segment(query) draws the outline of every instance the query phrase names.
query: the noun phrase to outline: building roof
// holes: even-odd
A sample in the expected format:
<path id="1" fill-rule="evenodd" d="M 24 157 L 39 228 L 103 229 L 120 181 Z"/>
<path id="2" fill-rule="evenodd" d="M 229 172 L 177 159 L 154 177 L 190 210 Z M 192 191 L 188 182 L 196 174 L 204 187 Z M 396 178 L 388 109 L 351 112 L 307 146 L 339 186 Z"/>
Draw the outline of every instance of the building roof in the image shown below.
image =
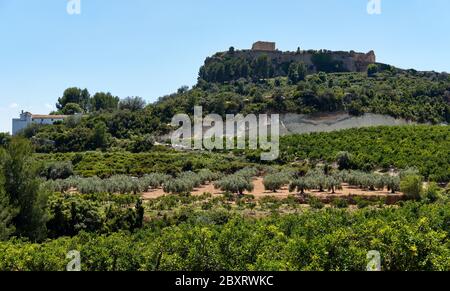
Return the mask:
<path id="1" fill-rule="evenodd" d="M 32 117 L 34 119 L 64 119 L 68 117 L 67 115 L 43 115 L 33 114 Z"/>

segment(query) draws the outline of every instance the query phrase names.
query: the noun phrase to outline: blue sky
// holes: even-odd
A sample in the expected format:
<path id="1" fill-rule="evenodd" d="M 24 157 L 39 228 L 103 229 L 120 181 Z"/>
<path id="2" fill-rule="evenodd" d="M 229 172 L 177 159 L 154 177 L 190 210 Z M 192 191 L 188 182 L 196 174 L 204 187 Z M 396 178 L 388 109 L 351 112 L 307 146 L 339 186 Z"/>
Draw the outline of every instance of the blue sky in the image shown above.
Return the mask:
<path id="1" fill-rule="evenodd" d="M 299 46 L 305 49 L 319 49 L 368 51 L 372 49 L 377 53 L 378 61 L 395 65 L 402 68 L 413 68 L 423 70 L 450 71 L 450 40 L 448 36 L 450 25 L 450 0 L 381 0 L 382 14 L 369 16 L 366 9 L 368 0 L 130 0 L 81 0 L 81 15 L 68 15 L 66 8 L 68 0 L 0 0 L 0 131 L 11 131 L 11 118 L 17 116 L 22 109 L 37 113 L 48 113 L 65 88 L 73 86 L 88 88 L 90 92 L 107 91 L 120 97 L 141 96 L 150 102 L 165 94 L 173 92 L 181 86 L 195 84 L 198 71 L 205 57 L 233 46 L 237 48 L 249 48 L 255 40 L 265 40 L 276 41 L 280 50 L 294 50 Z"/>

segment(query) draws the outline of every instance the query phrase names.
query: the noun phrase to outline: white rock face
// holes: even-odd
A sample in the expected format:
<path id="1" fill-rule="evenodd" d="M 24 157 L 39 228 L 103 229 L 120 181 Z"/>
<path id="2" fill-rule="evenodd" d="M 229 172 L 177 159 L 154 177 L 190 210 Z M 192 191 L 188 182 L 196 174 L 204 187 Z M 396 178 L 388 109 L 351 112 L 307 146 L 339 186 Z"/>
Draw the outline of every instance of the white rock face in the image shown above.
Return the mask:
<path id="1" fill-rule="evenodd" d="M 280 125 L 281 135 L 300 134 L 319 132 L 329 132 L 342 130 L 346 129 L 379 126 L 393 126 L 414 124 L 416 123 L 401 119 L 396 119 L 390 116 L 374 114 L 369 113 L 358 117 L 350 115 L 346 113 L 338 113 L 334 114 L 307 115 L 293 114 L 285 114 L 280 116 L 281 127 Z"/>
<path id="2" fill-rule="evenodd" d="M 322 114 L 311 115 L 293 114 L 280 114 L 280 136 L 299 134 L 303 134 L 319 132 L 329 132 L 355 128 L 383 126 L 391 126 L 412 125 L 417 123 L 402 119 L 397 119 L 390 116 L 368 113 L 362 116 L 352 116 L 347 113 L 326 113 Z M 169 140 L 172 134 L 169 134 L 159 138 L 162 140 Z M 195 139 L 201 138 L 201 135 L 194 134 L 194 128 L 191 129 Z M 223 132 L 227 134 L 223 135 L 227 137 L 233 136 L 233 134 L 226 133 L 226 129 L 225 126 Z M 212 127 L 203 127 L 203 134 L 208 131 Z M 266 127 L 267 125 L 270 131 L 270 125 L 266 123 Z M 248 128 L 244 132 L 248 132 Z"/>

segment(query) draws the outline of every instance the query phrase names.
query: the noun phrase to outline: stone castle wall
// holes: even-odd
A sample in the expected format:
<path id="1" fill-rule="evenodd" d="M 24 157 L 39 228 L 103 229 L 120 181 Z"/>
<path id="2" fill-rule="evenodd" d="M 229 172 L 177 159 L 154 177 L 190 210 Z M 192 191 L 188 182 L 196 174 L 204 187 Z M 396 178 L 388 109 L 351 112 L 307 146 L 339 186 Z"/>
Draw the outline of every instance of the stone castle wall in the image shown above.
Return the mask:
<path id="1" fill-rule="evenodd" d="M 303 51 L 299 53 L 293 52 L 285 52 L 274 50 L 273 51 L 267 50 L 255 50 L 247 50 L 235 51 L 235 56 L 253 60 L 264 54 L 268 56 L 275 63 L 281 64 L 295 62 L 301 62 L 308 66 L 310 71 L 316 71 L 312 59 L 315 52 L 309 51 Z M 363 72 L 367 70 L 368 65 L 376 63 L 376 57 L 374 52 L 371 51 L 367 53 L 347 52 L 328 52 L 335 61 L 341 61 L 346 69 L 351 72 Z"/>
<path id="2" fill-rule="evenodd" d="M 257 51 L 275 51 L 276 49 L 276 43 L 272 42 L 269 42 L 259 41 L 255 43 L 254 43 L 252 47 L 252 50 Z"/>
<path id="3" fill-rule="evenodd" d="M 252 61 L 264 54 L 268 56 L 274 64 L 282 64 L 296 62 L 301 62 L 308 66 L 309 72 L 315 72 L 317 71 L 312 60 L 313 56 L 319 51 L 313 51 L 313 50 L 294 52 L 284 52 L 276 49 L 276 43 L 270 42 L 259 41 L 253 44 L 252 49 L 248 50 L 238 50 L 233 52 L 234 57 L 244 58 L 250 61 Z M 330 55 L 334 61 L 342 62 L 345 69 L 350 72 L 363 72 L 367 70 L 368 65 L 376 63 L 376 56 L 373 50 L 367 53 L 361 53 L 352 51 L 348 52 L 344 51 L 323 51 L 321 52 Z M 223 55 L 228 53 L 226 52 L 216 54 L 213 58 L 208 58 L 206 62 L 212 62 L 218 59 L 220 60 Z"/>

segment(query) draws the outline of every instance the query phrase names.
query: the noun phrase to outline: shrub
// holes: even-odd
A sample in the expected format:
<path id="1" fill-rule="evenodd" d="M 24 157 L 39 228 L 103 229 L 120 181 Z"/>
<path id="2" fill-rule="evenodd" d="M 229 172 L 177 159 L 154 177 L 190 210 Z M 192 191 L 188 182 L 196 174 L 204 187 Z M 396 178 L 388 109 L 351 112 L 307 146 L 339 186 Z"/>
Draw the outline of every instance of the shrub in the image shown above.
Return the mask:
<path id="1" fill-rule="evenodd" d="M 219 178 L 219 175 L 216 173 L 215 173 L 208 169 L 201 169 L 198 173 L 198 175 L 200 179 L 202 184 L 208 183 L 213 181 Z"/>
<path id="2" fill-rule="evenodd" d="M 345 199 L 334 199 L 333 201 L 332 199 L 331 205 L 336 208 L 348 208 L 349 204 L 349 202 Z"/>
<path id="3" fill-rule="evenodd" d="M 277 173 L 279 174 L 271 174 L 264 177 L 264 179 L 263 183 L 266 190 L 271 190 L 269 191 L 277 192 L 277 190 L 280 190 L 283 186 L 288 184 L 289 182 L 289 177 L 288 177 L 282 173 Z"/>
<path id="4" fill-rule="evenodd" d="M 361 197 L 354 197 L 353 199 L 356 203 L 357 207 L 360 209 L 366 208 L 372 204 L 370 201 Z"/>
<path id="5" fill-rule="evenodd" d="M 309 204 L 311 208 L 316 209 L 321 209 L 325 207 L 325 205 L 319 198 L 312 196 L 308 198 L 308 204 Z"/>
<path id="6" fill-rule="evenodd" d="M 424 201 L 429 203 L 433 203 L 439 200 L 443 199 L 443 195 L 442 190 L 437 184 L 438 183 L 431 182 L 433 183 L 429 183 L 423 190 L 421 196 Z"/>
<path id="7" fill-rule="evenodd" d="M 74 174 L 72 162 L 68 161 L 66 162 L 51 162 L 44 165 L 42 170 L 40 172 L 40 176 L 50 180 L 64 179 L 68 178 Z"/>
<path id="8" fill-rule="evenodd" d="M 375 76 L 375 75 L 378 71 L 378 66 L 375 64 L 370 64 L 368 67 L 367 71 L 368 75 L 368 77 L 372 77 Z"/>
<path id="9" fill-rule="evenodd" d="M 353 168 L 354 167 L 353 160 L 353 156 L 348 152 L 339 152 L 336 157 L 336 160 L 340 170 L 348 170 Z"/>
<path id="10" fill-rule="evenodd" d="M 405 195 L 408 199 L 417 200 L 421 199 L 421 197 L 423 190 L 423 179 L 421 176 L 417 175 L 409 175 L 403 177 L 400 184 L 400 189 Z"/>

